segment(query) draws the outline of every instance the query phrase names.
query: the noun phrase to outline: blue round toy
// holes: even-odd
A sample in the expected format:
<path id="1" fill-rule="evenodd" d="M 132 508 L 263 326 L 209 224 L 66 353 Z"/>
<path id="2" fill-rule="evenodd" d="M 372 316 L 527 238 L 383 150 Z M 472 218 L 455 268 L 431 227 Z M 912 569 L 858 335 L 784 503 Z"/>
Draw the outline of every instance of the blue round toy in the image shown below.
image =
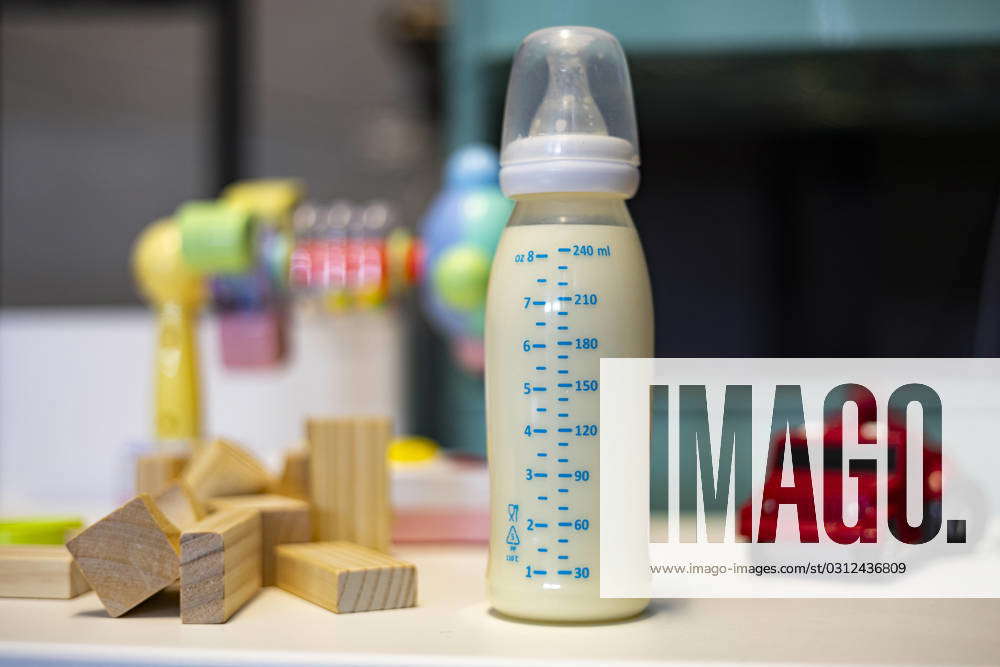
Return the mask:
<path id="1" fill-rule="evenodd" d="M 503 195 L 498 184 L 499 161 L 496 149 L 484 144 L 470 144 L 455 151 L 446 163 L 444 174 L 444 187 L 432 203 L 420 225 L 425 253 L 423 297 L 425 309 L 432 323 L 464 350 L 457 357 L 469 370 L 481 370 L 481 355 L 469 354 L 470 345 L 482 344 L 483 316 L 490 265 L 499 240 L 514 204 Z"/>

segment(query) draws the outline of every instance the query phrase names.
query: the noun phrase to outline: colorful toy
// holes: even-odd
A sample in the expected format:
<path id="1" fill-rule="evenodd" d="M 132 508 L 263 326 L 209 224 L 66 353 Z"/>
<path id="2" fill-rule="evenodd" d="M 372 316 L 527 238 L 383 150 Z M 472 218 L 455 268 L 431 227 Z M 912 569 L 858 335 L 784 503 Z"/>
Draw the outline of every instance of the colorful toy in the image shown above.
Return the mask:
<path id="1" fill-rule="evenodd" d="M 260 512 L 254 509 L 233 509 L 215 513 L 184 532 L 180 539 L 180 615 L 183 624 L 211 624 L 224 623 L 260 590 L 262 569 L 261 548 L 262 541 Z"/>
<path id="2" fill-rule="evenodd" d="M 455 152 L 446 163 L 444 188 L 431 205 L 421 225 L 425 257 L 425 271 L 428 278 L 423 287 L 423 298 L 426 310 L 432 322 L 451 339 L 456 357 L 464 367 L 474 371 L 482 371 L 482 338 L 486 291 L 492 258 L 513 205 L 501 192 L 498 185 L 498 158 L 495 150 L 483 144 L 472 144 Z"/>
<path id="3" fill-rule="evenodd" d="M 72 533 L 83 526 L 82 518 L 77 517 L 39 517 L 8 519 L 0 520 L 0 545 L 9 544 L 44 545 L 51 544 L 62 545 Z"/>
<path id="4" fill-rule="evenodd" d="M 277 548 L 277 585 L 287 591 L 336 613 L 346 613 L 410 607 L 416 604 L 417 583 L 415 566 L 371 549 L 347 542 L 322 542 L 306 544 L 282 545 Z"/>
<path id="5" fill-rule="evenodd" d="M 155 367 L 155 434 L 160 441 L 193 440 L 201 436 L 201 422 L 195 321 L 206 296 L 202 275 L 183 260 L 182 252 L 182 234 L 179 225 L 171 220 L 161 220 L 143 230 L 133 249 L 133 269 L 141 289 L 157 311 L 158 333 Z"/>
<path id="6" fill-rule="evenodd" d="M 287 275 L 291 240 L 291 218 L 293 209 L 301 197 L 302 188 L 295 181 L 256 181 L 235 184 L 226 189 L 218 201 L 196 201 L 183 204 L 176 213 L 181 225 L 183 256 L 187 264 L 208 276 L 214 309 L 219 316 L 222 357 L 225 366 L 231 368 L 256 368 L 272 366 L 283 361 L 286 350 Z"/>
<path id="7" fill-rule="evenodd" d="M 296 239 L 290 262 L 291 289 L 297 294 L 320 302 L 322 309 L 334 313 L 379 307 L 417 281 L 419 245 L 408 231 L 396 224 L 392 208 L 384 202 L 375 201 L 358 208 L 342 200 L 328 206 L 306 205 L 299 208 L 295 215 Z"/>

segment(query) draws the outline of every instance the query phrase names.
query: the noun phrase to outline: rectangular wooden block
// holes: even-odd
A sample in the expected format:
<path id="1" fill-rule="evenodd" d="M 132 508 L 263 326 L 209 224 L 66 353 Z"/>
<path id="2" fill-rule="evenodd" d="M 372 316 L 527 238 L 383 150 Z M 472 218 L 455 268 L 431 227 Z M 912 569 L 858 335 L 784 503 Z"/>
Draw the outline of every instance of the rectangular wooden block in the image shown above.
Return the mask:
<path id="1" fill-rule="evenodd" d="M 348 542 L 321 542 L 277 546 L 277 583 L 279 587 L 327 609 L 339 613 L 379 610 L 415 606 L 417 585 L 415 566 L 372 549 Z"/>
<path id="2" fill-rule="evenodd" d="M 170 484 L 159 493 L 154 496 L 154 500 L 159 508 L 174 525 L 183 530 L 204 518 L 208 513 L 204 504 L 182 480 L 176 480 Z"/>
<path id="3" fill-rule="evenodd" d="M 261 517 L 257 510 L 241 509 L 215 513 L 192 527 L 181 535 L 180 596 L 181 619 L 183 623 L 224 623 L 241 607 L 258 592 L 261 586 Z"/>
<path id="4" fill-rule="evenodd" d="M 289 450 L 286 454 L 282 473 L 275 487 L 275 492 L 281 495 L 308 501 L 309 497 L 309 463 L 308 452 L 306 448 Z"/>
<path id="5" fill-rule="evenodd" d="M 136 462 L 135 478 L 136 493 L 147 493 L 151 495 L 155 495 L 161 492 L 172 482 L 179 477 L 189 459 L 188 454 L 176 453 L 154 453 L 140 456 Z"/>
<path id="6" fill-rule="evenodd" d="M 242 509 L 253 509 L 259 511 L 261 516 L 262 546 L 262 584 L 266 586 L 275 585 L 275 547 L 280 544 L 307 542 L 311 540 L 312 535 L 309 504 L 303 500 L 272 494 L 262 495 L 232 496 L 215 499 L 209 503 L 213 509 L 221 512 Z"/>
<path id="7" fill-rule="evenodd" d="M 391 539 L 391 514 L 387 454 L 392 432 L 392 419 L 379 417 L 354 417 L 352 418 L 312 419 L 308 421 L 310 495 L 314 510 L 313 519 L 314 535 L 317 540 L 346 540 L 383 551 L 388 550 Z"/>
<path id="8" fill-rule="evenodd" d="M 198 499 L 204 501 L 221 496 L 259 493 L 273 487 L 274 482 L 269 472 L 250 452 L 231 442 L 223 439 L 217 439 L 204 445 L 197 450 L 181 477 Z"/>
<path id="9" fill-rule="evenodd" d="M 62 545 L 0 545 L 0 597 L 70 599 L 90 589 L 66 547 Z"/>
<path id="10" fill-rule="evenodd" d="M 120 616 L 175 581 L 179 574 L 179 531 L 158 508 L 149 494 L 141 494 L 113 512 L 87 528 L 71 540 L 66 545 L 85 578 L 111 616 Z"/>

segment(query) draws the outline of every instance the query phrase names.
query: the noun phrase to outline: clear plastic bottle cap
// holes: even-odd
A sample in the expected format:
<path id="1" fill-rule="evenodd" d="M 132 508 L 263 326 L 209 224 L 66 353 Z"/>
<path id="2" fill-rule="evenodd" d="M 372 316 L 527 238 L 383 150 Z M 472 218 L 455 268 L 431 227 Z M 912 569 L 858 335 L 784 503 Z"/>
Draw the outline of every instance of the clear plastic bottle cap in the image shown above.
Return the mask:
<path id="1" fill-rule="evenodd" d="M 559 192 L 610 192 L 631 198 L 638 186 L 638 141 L 631 85 L 625 55 L 617 39 L 608 32 L 593 27 L 551 27 L 534 32 L 523 40 L 515 56 L 507 91 L 502 141 L 500 183 L 506 196 Z"/>

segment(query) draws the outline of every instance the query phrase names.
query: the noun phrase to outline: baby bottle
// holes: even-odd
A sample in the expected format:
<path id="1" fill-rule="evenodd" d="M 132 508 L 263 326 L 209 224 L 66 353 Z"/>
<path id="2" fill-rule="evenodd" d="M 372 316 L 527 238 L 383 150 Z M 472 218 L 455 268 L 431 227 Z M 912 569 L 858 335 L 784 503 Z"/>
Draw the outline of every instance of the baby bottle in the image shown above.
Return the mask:
<path id="1" fill-rule="evenodd" d="M 515 206 L 496 252 L 490 278 L 485 326 L 487 423 L 492 507 L 488 590 L 493 608 L 506 615 L 545 621 L 601 621 L 632 616 L 646 608 L 646 599 L 602 599 L 599 595 L 599 454 L 601 443 L 599 412 L 599 360 L 603 357 L 651 357 L 653 353 L 653 310 L 647 270 L 640 242 L 625 203 L 637 190 L 639 161 L 636 126 L 628 68 L 621 46 L 611 34 L 591 27 L 553 27 L 526 36 L 515 56 L 507 93 L 502 142 L 500 184 Z"/>

